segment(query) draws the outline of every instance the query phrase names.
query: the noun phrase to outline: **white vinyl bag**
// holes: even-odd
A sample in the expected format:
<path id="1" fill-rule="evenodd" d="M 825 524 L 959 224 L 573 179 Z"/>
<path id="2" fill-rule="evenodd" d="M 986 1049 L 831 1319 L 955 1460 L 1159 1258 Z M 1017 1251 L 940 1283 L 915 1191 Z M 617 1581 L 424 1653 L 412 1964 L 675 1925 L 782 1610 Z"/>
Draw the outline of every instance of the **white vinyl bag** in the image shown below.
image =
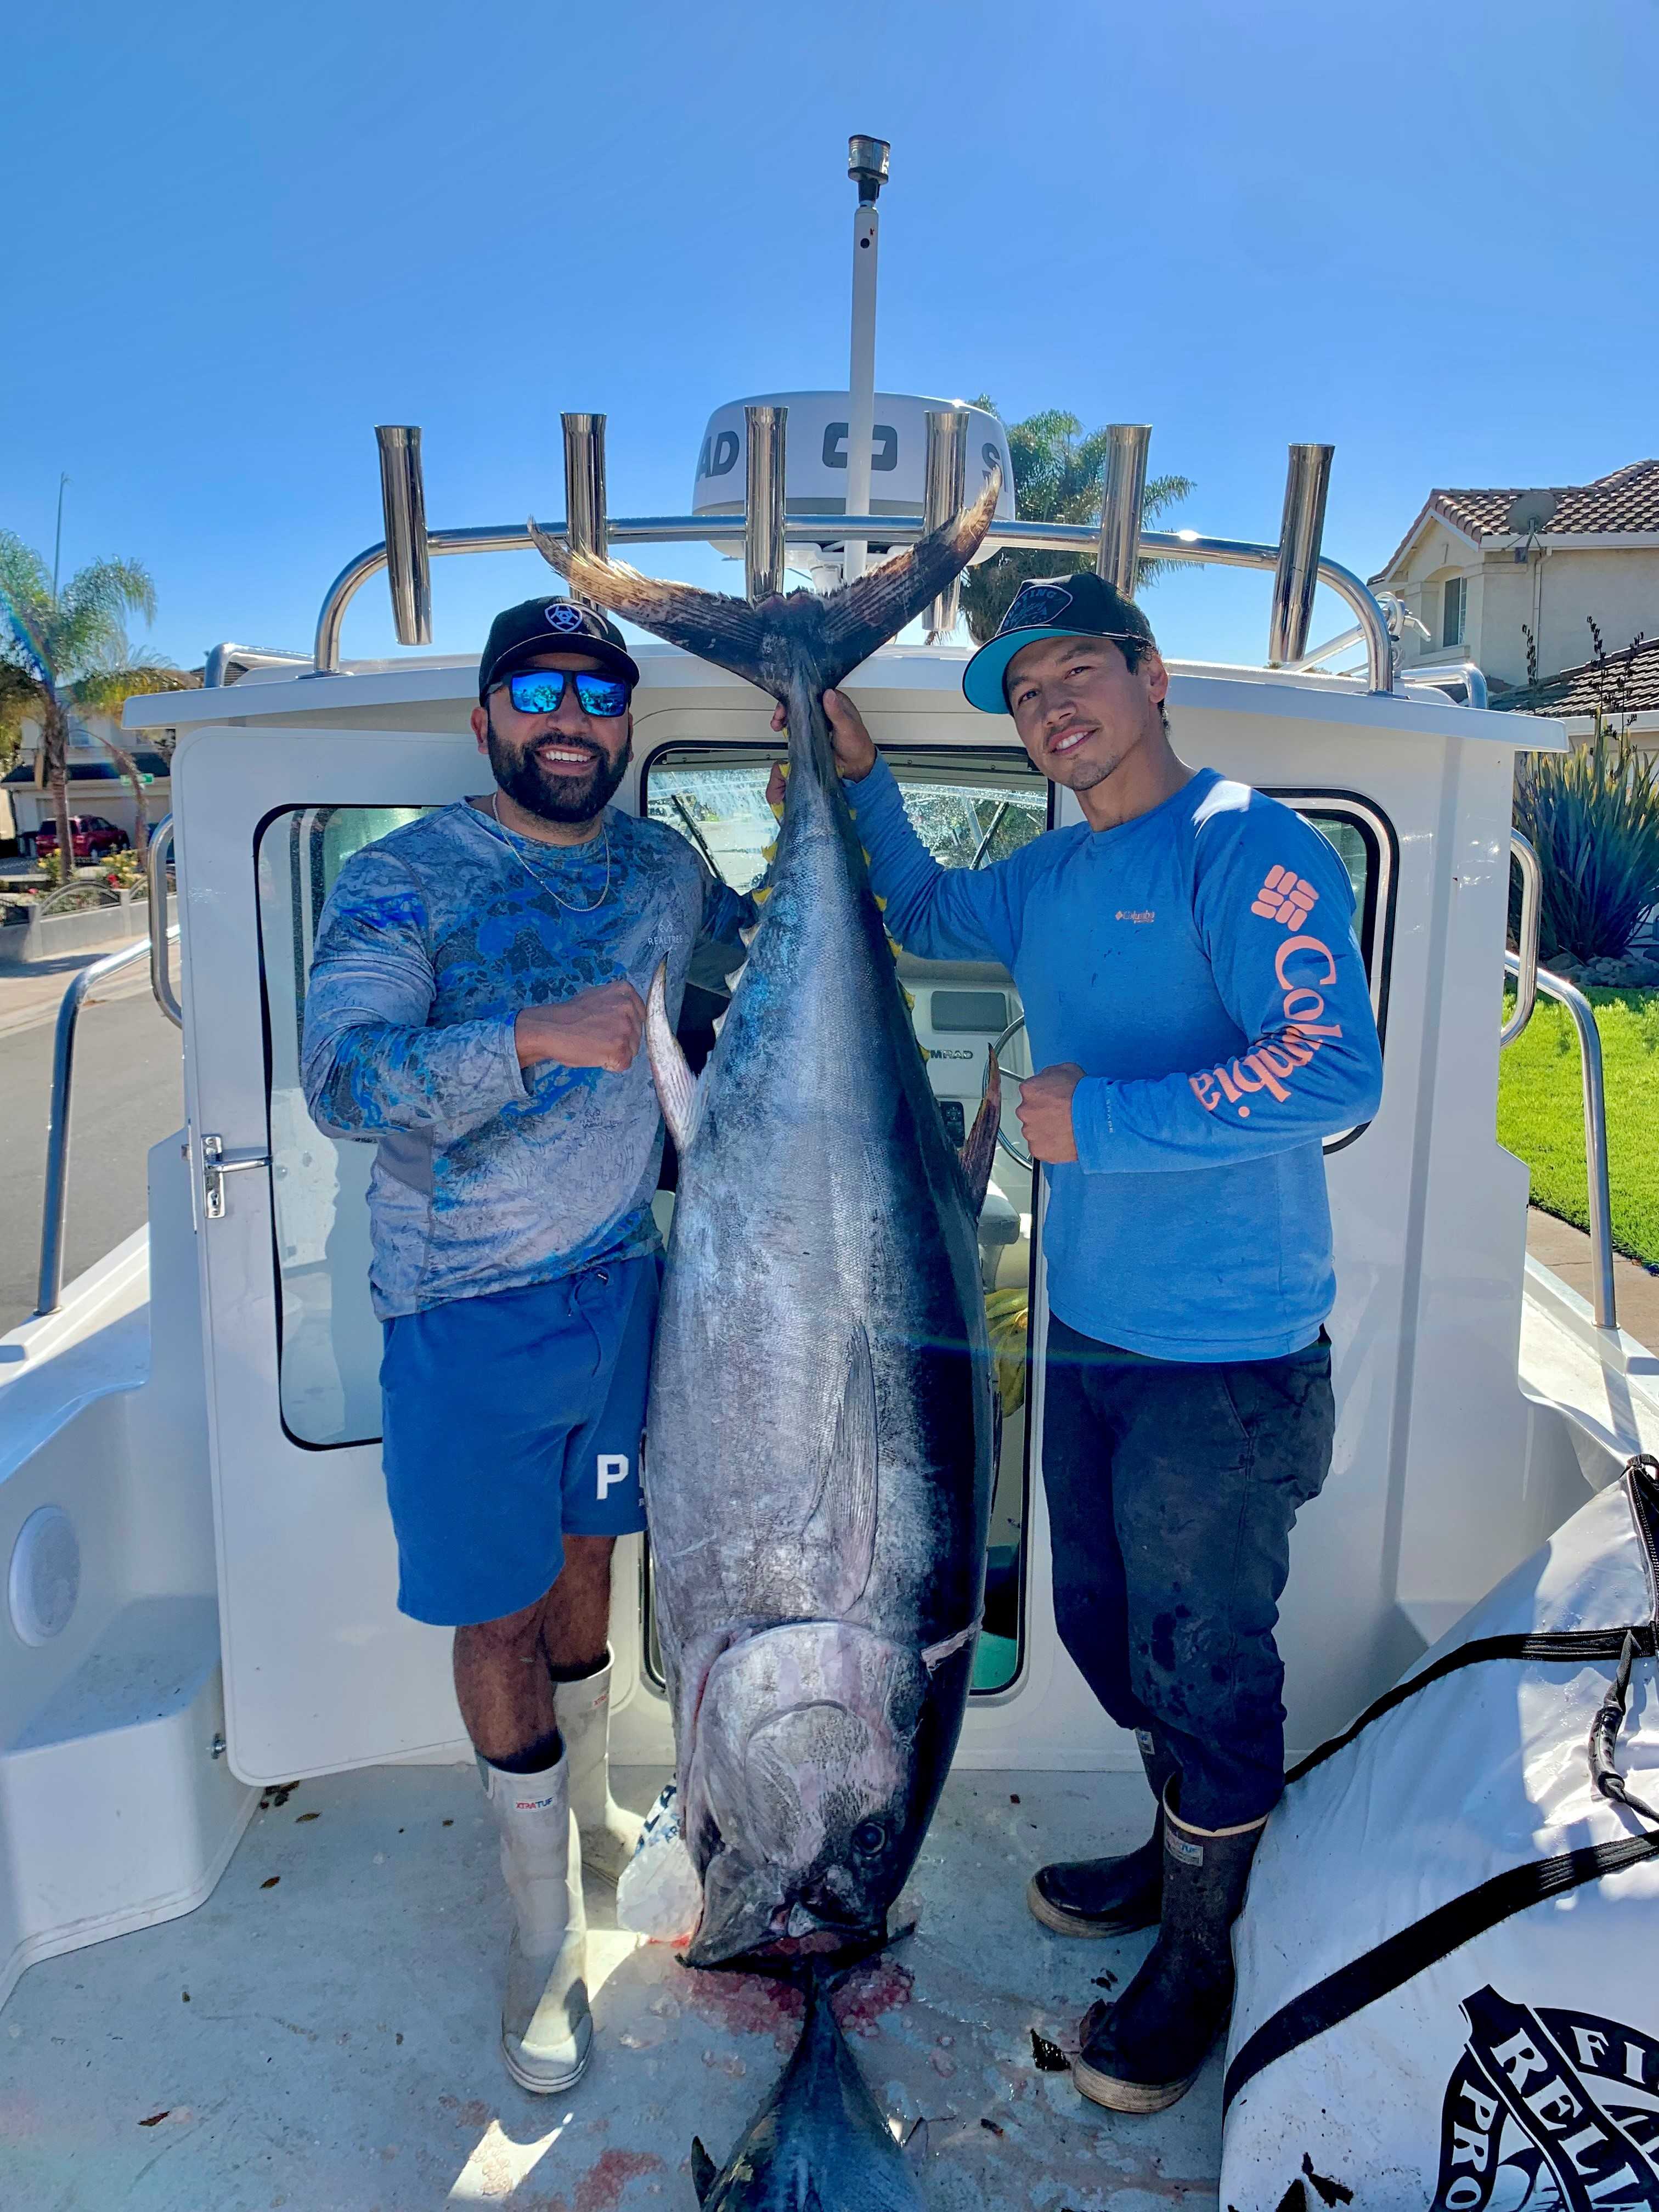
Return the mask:
<path id="1" fill-rule="evenodd" d="M 1583 1508 L 1348 1730 L 1295 1769 L 1265 1833 L 1234 1940 L 1239 1985 L 1228 2048 L 1220 2203 L 1231 2212 L 1659 2212 L 1659 1698 L 1653 1664 L 1659 1581 L 1659 1462 L 1643 1457 Z"/>

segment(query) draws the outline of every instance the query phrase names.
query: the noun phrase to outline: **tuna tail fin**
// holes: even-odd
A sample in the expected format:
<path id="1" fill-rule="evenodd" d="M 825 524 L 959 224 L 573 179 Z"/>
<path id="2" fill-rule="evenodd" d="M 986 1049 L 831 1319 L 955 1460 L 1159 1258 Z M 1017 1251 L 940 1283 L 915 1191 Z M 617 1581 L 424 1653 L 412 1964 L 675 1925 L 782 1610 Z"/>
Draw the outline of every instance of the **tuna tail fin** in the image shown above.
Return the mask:
<path id="1" fill-rule="evenodd" d="M 840 587 L 823 600 L 822 688 L 834 687 L 884 643 L 894 636 L 961 574 L 979 548 L 994 517 L 1002 483 L 1000 469 L 994 466 L 976 501 L 867 574 Z"/>
<path id="2" fill-rule="evenodd" d="M 812 663 L 817 691 L 835 686 L 930 602 L 966 567 L 990 528 L 1001 489 L 1000 471 L 993 469 L 979 500 L 889 562 L 823 598 L 805 590 L 757 603 L 646 576 L 630 567 L 575 551 L 530 521 L 529 532 L 537 548 L 575 592 L 698 656 L 729 670 L 781 701 L 793 677 L 798 682 L 803 650 Z"/>
<path id="3" fill-rule="evenodd" d="M 719 2173 L 714 2162 L 699 2137 L 693 2136 L 690 2152 L 691 2176 L 699 2206 L 705 2204 Z"/>
<path id="4" fill-rule="evenodd" d="M 976 1224 L 985 1203 L 1000 1125 L 1000 1071 L 994 1048 L 988 1048 L 988 1063 L 981 1103 L 959 1155 L 968 1190 L 970 1214 Z"/>

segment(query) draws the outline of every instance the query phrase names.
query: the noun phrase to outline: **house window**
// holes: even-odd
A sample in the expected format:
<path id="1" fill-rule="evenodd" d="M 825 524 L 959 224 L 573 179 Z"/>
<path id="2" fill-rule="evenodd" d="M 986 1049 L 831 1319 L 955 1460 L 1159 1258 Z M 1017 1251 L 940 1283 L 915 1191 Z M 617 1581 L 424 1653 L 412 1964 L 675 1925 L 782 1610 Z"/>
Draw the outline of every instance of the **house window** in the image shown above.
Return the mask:
<path id="1" fill-rule="evenodd" d="M 1467 577 L 1459 576 L 1449 579 L 1444 583 L 1441 641 L 1442 647 L 1458 647 L 1464 643 L 1467 600 Z"/>

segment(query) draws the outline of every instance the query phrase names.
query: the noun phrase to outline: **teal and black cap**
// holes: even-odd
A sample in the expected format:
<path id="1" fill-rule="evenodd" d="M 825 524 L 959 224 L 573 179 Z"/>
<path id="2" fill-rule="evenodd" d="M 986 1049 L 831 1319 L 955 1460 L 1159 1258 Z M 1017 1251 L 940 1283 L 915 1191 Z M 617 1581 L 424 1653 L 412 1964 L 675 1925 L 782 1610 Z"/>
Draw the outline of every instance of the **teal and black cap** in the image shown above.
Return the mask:
<path id="1" fill-rule="evenodd" d="M 640 672 L 617 625 L 602 612 L 572 599 L 541 597 L 520 603 L 498 614 L 492 623 L 479 664 L 478 696 L 483 703 L 491 688 L 527 659 L 543 653 L 563 647 L 591 655 L 603 668 L 636 686 Z"/>
<path id="2" fill-rule="evenodd" d="M 1041 639 L 1076 635 L 1104 636 L 1120 642 L 1134 640 L 1145 647 L 1156 645 L 1151 625 L 1140 610 L 1112 585 L 1093 573 L 1085 572 L 1054 579 L 1027 581 L 1017 594 L 994 636 L 971 658 L 963 672 L 963 689 L 969 703 L 984 713 L 1006 714 L 1006 678 L 1009 664 L 1022 649 Z"/>

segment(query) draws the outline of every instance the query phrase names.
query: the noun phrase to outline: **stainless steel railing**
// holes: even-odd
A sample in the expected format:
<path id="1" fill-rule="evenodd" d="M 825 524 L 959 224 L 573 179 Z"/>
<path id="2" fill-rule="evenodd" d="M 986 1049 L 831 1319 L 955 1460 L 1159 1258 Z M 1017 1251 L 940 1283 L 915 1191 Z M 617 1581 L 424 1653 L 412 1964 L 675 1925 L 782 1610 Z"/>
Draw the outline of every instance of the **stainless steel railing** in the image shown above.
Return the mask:
<path id="1" fill-rule="evenodd" d="M 1583 994 L 1565 980 L 1540 967 L 1535 973 L 1538 992 L 1565 1006 L 1577 1030 L 1581 1058 L 1592 1271 L 1592 1305 L 1596 1328 L 1613 1331 L 1617 1327 L 1602 1059 L 1594 1011 Z M 1516 953 L 1505 955 L 1507 971 L 1518 976 L 1520 963 Z"/>
<path id="2" fill-rule="evenodd" d="M 80 1012 L 100 981 L 150 957 L 152 941 L 147 937 L 90 963 L 74 976 L 65 992 L 57 1019 L 47 1138 L 47 1152 L 38 1281 L 36 1318 L 57 1312 L 61 1301 L 69 1183 L 70 1106 L 76 1042 Z M 177 939 L 178 926 L 165 932 L 167 939 Z"/>
<path id="3" fill-rule="evenodd" d="M 1392 691 L 1395 671 L 1394 648 L 1381 608 L 1360 577 L 1340 563 L 1321 556 L 1317 579 L 1336 592 L 1354 611 L 1367 651 L 1367 682 L 1373 694 Z M 1276 572 L 1279 563 L 1279 546 L 1181 533 L 1140 532 L 1138 543 L 1141 556 L 1178 562 L 1242 567 Z M 388 564 L 385 540 L 367 548 L 341 571 L 325 595 L 317 625 L 313 674 L 325 676 L 339 672 L 341 635 L 345 611 L 361 586 Z M 923 533 L 923 518 L 848 514 L 788 515 L 784 533 L 788 543 L 836 544 L 863 538 L 894 546 L 913 543 Z M 988 547 L 1052 551 L 1074 556 L 1079 567 L 1093 568 L 1100 536 L 1097 526 L 1004 520 L 994 523 L 985 541 Z M 702 516 L 608 518 L 605 536 L 611 545 L 701 542 L 743 525 L 740 516 Z M 427 544 L 433 557 L 528 550 L 532 543 L 526 525 L 430 531 Z M 562 518 L 544 526 L 555 537 L 565 533 L 566 525 Z"/>
<path id="4" fill-rule="evenodd" d="M 1537 989 L 1539 933 L 1541 904 L 1541 869 L 1535 850 L 1522 834 L 1511 830 L 1511 854 L 1522 877 L 1522 902 L 1518 928 L 1517 979 L 1517 995 L 1516 1011 L 1500 1031 L 1500 1047 L 1510 1045 L 1522 1034 L 1533 1015 Z"/>
<path id="5" fill-rule="evenodd" d="M 168 942 L 178 935 L 177 927 L 168 928 L 167 865 L 173 852 L 174 838 L 174 817 L 169 811 L 151 832 L 148 859 L 151 933 L 149 940 L 152 992 L 159 1008 L 175 1027 L 182 1030 L 182 1008 L 173 989 L 166 948 Z"/>
<path id="6" fill-rule="evenodd" d="M 1593 1311 L 1597 1328 L 1617 1329 L 1602 1057 L 1593 1007 L 1576 987 L 1538 965 L 1538 951 L 1541 897 L 1541 870 L 1535 850 L 1522 835 L 1511 832 L 1511 851 L 1522 880 L 1517 951 L 1505 951 L 1505 969 L 1516 981 L 1516 1007 L 1500 1031 L 1500 1048 L 1515 1042 L 1531 1020 L 1539 993 L 1565 1006 L 1577 1035 L 1581 1061 L 1592 1268 Z"/>

